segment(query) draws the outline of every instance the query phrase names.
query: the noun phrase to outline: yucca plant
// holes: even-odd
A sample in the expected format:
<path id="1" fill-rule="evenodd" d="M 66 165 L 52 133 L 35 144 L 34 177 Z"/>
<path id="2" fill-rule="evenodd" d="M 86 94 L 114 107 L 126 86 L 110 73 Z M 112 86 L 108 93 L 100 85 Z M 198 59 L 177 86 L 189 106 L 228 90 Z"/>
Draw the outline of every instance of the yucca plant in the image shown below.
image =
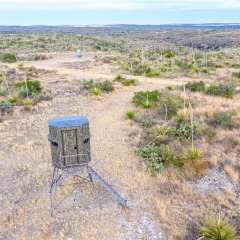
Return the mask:
<path id="1" fill-rule="evenodd" d="M 24 104 L 29 107 L 33 106 L 32 105 L 32 100 L 28 98 L 26 100 L 25 98 Z"/>
<path id="2" fill-rule="evenodd" d="M 102 90 L 99 88 L 95 87 L 90 91 L 96 96 L 101 96 L 102 94 Z"/>
<path id="3" fill-rule="evenodd" d="M 19 98 L 17 95 L 11 95 L 8 99 L 9 102 L 14 104 L 18 102 Z"/>
<path id="4" fill-rule="evenodd" d="M 219 216 L 220 217 L 214 217 L 208 218 L 204 221 L 203 226 L 198 227 L 197 232 L 204 237 L 200 239 L 209 240 L 235 240 L 239 239 L 236 235 L 237 233 L 236 228 L 226 221 Z"/>
<path id="5" fill-rule="evenodd" d="M 187 160 L 203 159 L 201 158 L 203 158 L 203 154 L 201 149 L 199 147 L 195 146 L 187 148 L 183 151 L 183 158 Z"/>
<path id="6" fill-rule="evenodd" d="M 125 116 L 129 119 L 133 119 L 135 116 L 137 112 L 134 110 L 128 110 L 125 112 Z"/>
<path id="7" fill-rule="evenodd" d="M 180 123 L 186 122 L 186 121 L 188 117 L 188 111 L 185 109 L 181 110 L 179 110 L 176 118 L 177 122 Z"/>
<path id="8" fill-rule="evenodd" d="M 165 124 L 160 124 L 162 125 L 158 125 L 153 127 L 151 133 L 153 134 L 151 135 L 158 136 L 162 136 L 167 134 L 170 130 L 170 126 L 169 126 Z"/>

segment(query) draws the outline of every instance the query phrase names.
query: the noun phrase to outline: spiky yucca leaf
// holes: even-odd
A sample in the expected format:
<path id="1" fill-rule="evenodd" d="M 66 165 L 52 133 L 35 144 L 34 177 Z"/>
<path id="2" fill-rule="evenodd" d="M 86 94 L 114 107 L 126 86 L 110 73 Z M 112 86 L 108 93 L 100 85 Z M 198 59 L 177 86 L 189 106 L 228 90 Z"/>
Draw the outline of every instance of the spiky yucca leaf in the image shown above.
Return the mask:
<path id="1" fill-rule="evenodd" d="M 202 235 L 204 238 L 202 239 L 209 240 L 237 240 L 238 238 L 236 236 L 237 231 L 236 231 L 235 227 L 230 224 L 225 220 L 218 217 L 216 218 L 207 218 L 201 227 L 198 228 L 198 233 Z"/>

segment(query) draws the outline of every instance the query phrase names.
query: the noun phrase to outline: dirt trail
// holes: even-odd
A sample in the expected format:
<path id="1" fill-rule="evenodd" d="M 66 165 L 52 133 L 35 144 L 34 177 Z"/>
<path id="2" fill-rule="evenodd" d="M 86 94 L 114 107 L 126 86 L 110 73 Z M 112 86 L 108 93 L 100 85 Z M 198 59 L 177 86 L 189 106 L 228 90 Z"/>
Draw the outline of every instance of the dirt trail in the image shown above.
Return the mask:
<path id="1" fill-rule="evenodd" d="M 55 70 L 57 74 L 62 75 L 67 75 L 73 78 L 84 79 L 89 79 L 93 78 L 97 79 L 101 78 L 111 80 L 113 80 L 116 74 L 110 72 L 110 68 L 108 65 L 104 66 L 93 66 L 90 62 L 87 69 L 75 69 L 64 66 L 64 63 L 77 63 L 80 65 L 85 61 L 89 61 L 91 62 L 95 55 L 95 53 L 93 54 L 83 53 L 83 58 L 77 58 L 74 54 L 63 54 L 53 55 L 55 58 L 51 59 L 39 61 L 29 62 L 24 62 L 24 67 L 28 67 L 33 66 L 40 69 Z M 187 78 L 175 79 L 151 78 L 146 78 L 142 76 L 135 76 L 133 77 L 142 83 L 157 83 L 163 85 L 167 85 L 171 84 L 172 85 L 181 84 L 192 79 Z M 9 64 L 8 66 L 12 68 L 13 67 L 17 67 L 18 64 Z M 134 76 L 129 75 L 125 75 L 125 77 L 130 78 Z"/>

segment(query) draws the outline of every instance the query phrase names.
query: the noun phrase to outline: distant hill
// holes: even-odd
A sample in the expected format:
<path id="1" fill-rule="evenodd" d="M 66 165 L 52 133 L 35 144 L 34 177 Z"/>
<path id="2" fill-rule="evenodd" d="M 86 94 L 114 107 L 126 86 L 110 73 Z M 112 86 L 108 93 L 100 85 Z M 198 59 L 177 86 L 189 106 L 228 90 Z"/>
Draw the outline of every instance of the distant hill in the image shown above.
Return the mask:
<path id="1" fill-rule="evenodd" d="M 73 28 L 155 28 L 162 29 L 167 28 L 165 29 L 182 28 L 234 28 L 240 28 L 240 23 L 204 23 L 202 24 L 172 24 L 152 25 L 148 25 L 126 24 L 110 24 L 106 25 L 102 24 L 78 25 L 59 25 L 53 26 L 47 25 L 43 25 L 21 26 L 16 25 L 12 26 L 6 26 L 0 25 L 0 31 L 42 31 L 51 30 L 49 31 L 57 30 L 55 31 L 62 30 L 69 30 Z"/>

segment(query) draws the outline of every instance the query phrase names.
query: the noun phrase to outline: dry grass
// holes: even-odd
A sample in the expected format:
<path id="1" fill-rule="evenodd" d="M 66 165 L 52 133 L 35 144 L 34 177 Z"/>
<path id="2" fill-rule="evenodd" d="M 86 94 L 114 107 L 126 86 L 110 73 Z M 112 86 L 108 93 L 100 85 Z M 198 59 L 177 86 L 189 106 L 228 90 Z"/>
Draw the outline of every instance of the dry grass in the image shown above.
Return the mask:
<path id="1" fill-rule="evenodd" d="M 224 169 L 231 179 L 233 183 L 237 183 L 239 179 L 239 173 L 238 171 L 234 169 L 234 167 L 230 165 L 226 165 L 224 168 Z"/>

